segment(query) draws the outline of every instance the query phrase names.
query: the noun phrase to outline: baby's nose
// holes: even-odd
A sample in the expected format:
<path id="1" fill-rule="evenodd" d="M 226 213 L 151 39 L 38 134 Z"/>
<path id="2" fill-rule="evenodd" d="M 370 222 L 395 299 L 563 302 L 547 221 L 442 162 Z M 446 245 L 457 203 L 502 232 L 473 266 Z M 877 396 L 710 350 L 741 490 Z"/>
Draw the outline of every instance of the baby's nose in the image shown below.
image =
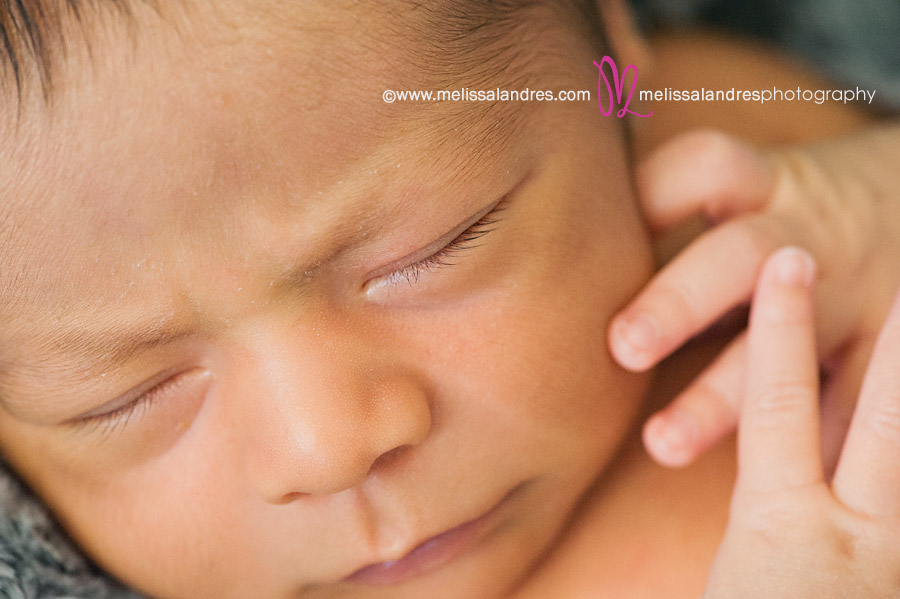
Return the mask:
<path id="1" fill-rule="evenodd" d="M 362 346 L 351 352 L 321 351 L 307 347 L 310 351 L 268 363 L 259 373 L 259 385 L 252 398 L 247 397 L 240 401 L 245 407 L 244 433 L 236 436 L 243 439 L 249 477 L 260 496 L 271 503 L 284 503 L 305 494 L 334 494 L 359 484 L 379 468 L 388 468 L 393 457 L 421 443 L 431 430 L 431 411 L 427 386 L 422 379 L 406 367 L 389 363 L 373 352 L 366 356 Z"/>

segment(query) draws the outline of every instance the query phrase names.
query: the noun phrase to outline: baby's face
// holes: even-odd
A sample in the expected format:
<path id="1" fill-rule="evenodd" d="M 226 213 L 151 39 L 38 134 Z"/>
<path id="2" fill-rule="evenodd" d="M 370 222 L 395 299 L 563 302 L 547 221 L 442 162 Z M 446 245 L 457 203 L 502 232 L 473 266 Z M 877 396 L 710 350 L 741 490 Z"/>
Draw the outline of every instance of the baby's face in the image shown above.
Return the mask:
<path id="1" fill-rule="evenodd" d="M 594 103 L 426 104 L 381 102 L 383 89 L 487 88 L 588 89 L 595 81 L 594 52 L 560 9 L 518 10 L 508 32 L 495 23 L 468 35 L 483 52 L 461 56 L 449 2 L 428 9 L 329 3 L 246 2 L 160 17 L 136 11 L 136 44 L 116 28 L 93 37 L 92 56 L 61 76 L 53 111 L 26 105 L 18 133 L 0 146 L 0 322 L 0 439 L 4 455 L 39 493 L 85 550 L 110 572 L 157 598 L 465 598 L 498 596 L 522 578 L 563 530 L 582 495 L 610 461 L 636 411 L 642 383 L 614 367 L 604 343 L 607 320 L 650 273 L 649 248 L 632 204 L 618 123 L 601 117 Z M 394 567 L 361 568 L 409 556 Z"/>

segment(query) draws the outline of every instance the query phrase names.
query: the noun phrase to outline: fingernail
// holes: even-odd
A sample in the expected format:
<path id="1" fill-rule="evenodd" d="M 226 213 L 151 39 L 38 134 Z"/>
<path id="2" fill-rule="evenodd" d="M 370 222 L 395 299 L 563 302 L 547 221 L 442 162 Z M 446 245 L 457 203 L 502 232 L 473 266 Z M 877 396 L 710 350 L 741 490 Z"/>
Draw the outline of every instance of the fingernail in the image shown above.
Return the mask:
<path id="1" fill-rule="evenodd" d="M 696 424 L 689 415 L 679 411 L 654 417 L 648 424 L 648 435 L 658 455 L 669 465 L 678 466 L 687 464 L 693 454 L 693 447 L 696 439 L 695 428 Z"/>
<path id="2" fill-rule="evenodd" d="M 790 246 L 777 251 L 775 257 L 775 267 L 777 276 L 781 283 L 788 285 L 797 285 L 810 286 L 815 276 L 816 266 L 813 257 L 806 251 L 798 247 Z"/>
<path id="3" fill-rule="evenodd" d="M 650 317 L 644 314 L 638 314 L 627 321 L 620 327 L 619 334 L 620 339 L 630 348 L 637 353 L 645 353 L 655 348 L 659 339 L 659 330 L 654 320 Z"/>

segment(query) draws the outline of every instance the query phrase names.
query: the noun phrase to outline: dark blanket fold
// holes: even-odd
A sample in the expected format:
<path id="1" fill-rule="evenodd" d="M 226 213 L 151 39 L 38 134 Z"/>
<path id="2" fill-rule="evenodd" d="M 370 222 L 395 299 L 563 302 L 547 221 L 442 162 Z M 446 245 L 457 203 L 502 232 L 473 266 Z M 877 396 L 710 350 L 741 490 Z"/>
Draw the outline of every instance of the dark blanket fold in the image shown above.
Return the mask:
<path id="1" fill-rule="evenodd" d="M 43 506 L 23 484 L 0 464 L 0 599 L 138 599 L 138 595 L 124 588 L 99 571 L 75 548 Z"/>

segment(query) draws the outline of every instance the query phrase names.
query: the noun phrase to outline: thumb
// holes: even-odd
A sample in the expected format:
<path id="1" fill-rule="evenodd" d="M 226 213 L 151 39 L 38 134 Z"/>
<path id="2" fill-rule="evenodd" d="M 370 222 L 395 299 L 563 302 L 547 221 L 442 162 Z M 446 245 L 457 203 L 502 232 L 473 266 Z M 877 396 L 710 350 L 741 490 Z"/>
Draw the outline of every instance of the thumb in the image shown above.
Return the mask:
<path id="1" fill-rule="evenodd" d="M 773 192 L 775 176 L 764 154 L 736 138 L 714 130 L 696 130 L 676 137 L 653 152 L 638 165 L 636 172 L 637 191 L 648 223 L 653 231 L 658 233 L 675 226 L 687 217 L 701 212 L 714 221 L 725 220 L 735 215 L 755 211 L 765 206 Z"/>

